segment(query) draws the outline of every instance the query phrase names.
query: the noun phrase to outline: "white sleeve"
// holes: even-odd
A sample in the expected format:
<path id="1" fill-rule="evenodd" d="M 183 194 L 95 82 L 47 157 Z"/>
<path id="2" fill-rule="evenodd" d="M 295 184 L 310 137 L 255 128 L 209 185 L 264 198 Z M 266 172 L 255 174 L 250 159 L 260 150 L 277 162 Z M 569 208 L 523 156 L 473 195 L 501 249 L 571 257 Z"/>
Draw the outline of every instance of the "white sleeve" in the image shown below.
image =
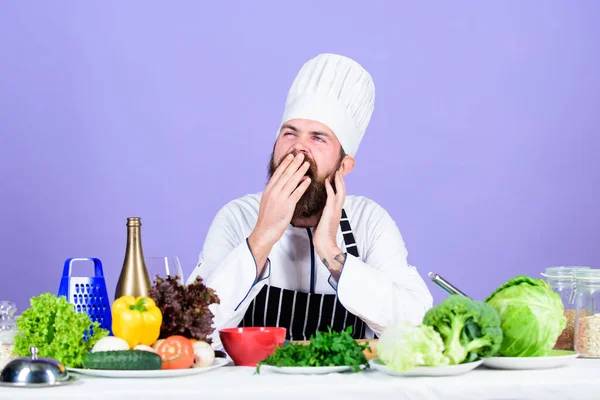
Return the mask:
<path id="1" fill-rule="evenodd" d="M 220 303 L 209 306 L 210 311 L 214 314 L 214 333 L 210 336 L 214 350 L 222 349 L 218 331 L 219 329 L 238 326 L 251 302 L 261 290 L 270 274 L 270 262 L 268 258 L 262 275 L 258 278 L 258 269 L 253 255 L 250 250 L 247 240 L 236 221 L 234 213 L 226 206 L 220 210 L 210 227 L 197 265 L 188 279 L 188 284 L 195 280 L 197 276 L 201 276 L 205 285 L 214 290 L 219 298 Z"/>
<path id="2" fill-rule="evenodd" d="M 402 237 L 393 219 L 383 208 L 379 207 L 370 217 L 368 223 L 369 229 L 368 248 L 363 261 L 348 253 L 337 286 L 338 298 L 345 308 L 362 319 L 376 334 L 381 335 L 386 327 L 397 322 L 408 321 L 414 324 L 420 324 L 426 311 L 432 307 L 433 299 L 429 290 L 416 268 L 407 263 L 407 251 Z"/>

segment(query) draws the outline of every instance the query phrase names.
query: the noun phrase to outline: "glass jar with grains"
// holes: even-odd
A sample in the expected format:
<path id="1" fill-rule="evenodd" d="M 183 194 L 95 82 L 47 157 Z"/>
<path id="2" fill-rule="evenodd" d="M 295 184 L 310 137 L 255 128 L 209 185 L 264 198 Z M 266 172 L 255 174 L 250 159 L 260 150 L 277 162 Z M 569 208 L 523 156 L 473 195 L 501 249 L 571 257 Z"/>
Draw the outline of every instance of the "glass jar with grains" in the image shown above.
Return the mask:
<path id="1" fill-rule="evenodd" d="M 546 268 L 545 272 L 541 274 L 552 290 L 560 296 L 564 307 L 564 314 L 567 320 L 565 328 L 558 338 L 554 348 L 556 350 L 574 350 L 575 315 L 576 317 L 575 296 L 576 281 L 575 276 L 577 271 L 590 269 L 585 266 L 554 266 Z"/>
<path id="2" fill-rule="evenodd" d="M 14 316 L 17 310 L 15 303 L 8 301 L 0 301 L 0 371 L 12 360 L 16 357 L 12 353 L 14 346 L 14 337 L 17 333 L 17 329 Z"/>
<path id="3" fill-rule="evenodd" d="M 576 300 L 575 339 L 574 350 L 583 358 L 600 358 L 600 270 L 596 269 L 576 271 Z"/>

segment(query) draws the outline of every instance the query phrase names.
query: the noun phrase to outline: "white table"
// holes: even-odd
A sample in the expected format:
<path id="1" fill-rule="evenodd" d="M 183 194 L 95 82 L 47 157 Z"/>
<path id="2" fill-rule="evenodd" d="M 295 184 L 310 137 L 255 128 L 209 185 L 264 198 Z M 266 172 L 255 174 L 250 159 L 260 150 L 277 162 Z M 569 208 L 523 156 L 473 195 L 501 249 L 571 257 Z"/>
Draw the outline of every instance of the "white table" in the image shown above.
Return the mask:
<path id="1" fill-rule="evenodd" d="M 355 374 L 335 374 L 316 376 L 287 375 L 263 372 L 259 375 L 254 374 L 255 368 L 226 366 L 193 376 L 152 379 L 115 379 L 80 376 L 79 382 L 69 386 L 40 389 L 21 389 L 0 387 L 0 399 L 81 399 L 85 400 L 98 399 L 148 400 L 156 399 L 195 400 L 236 399 L 255 400 L 311 400 L 322 399 L 333 400 L 364 399 L 371 400 L 392 399 L 396 400 L 407 399 L 431 400 L 436 399 L 528 399 L 560 400 L 571 399 L 600 399 L 600 360 L 579 359 L 569 367 L 545 370 L 521 371 L 492 370 L 481 367 L 461 376 L 428 378 L 405 378 L 393 377 L 374 370 L 365 371 Z"/>

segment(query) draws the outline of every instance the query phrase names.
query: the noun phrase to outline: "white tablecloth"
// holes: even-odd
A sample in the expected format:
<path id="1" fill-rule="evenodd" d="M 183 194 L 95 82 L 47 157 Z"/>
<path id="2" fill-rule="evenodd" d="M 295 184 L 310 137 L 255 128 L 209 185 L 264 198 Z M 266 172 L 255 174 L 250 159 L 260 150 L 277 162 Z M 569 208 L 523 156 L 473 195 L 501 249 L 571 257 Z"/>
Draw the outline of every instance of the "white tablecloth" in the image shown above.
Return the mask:
<path id="1" fill-rule="evenodd" d="M 318 376 L 290 375 L 262 372 L 257 376 L 254 368 L 225 366 L 193 376 L 151 379 L 113 379 L 81 376 L 77 383 L 68 386 L 37 389 L 0 387 L 0 399 L 81 399 L 85 400 L 98 399 L 146 400 L 159 399 L 182 400 L 186 399 L 201 400 L 229 399 L 260 400 L 276 399 L 281 400 L 303 400 L 322 399 L 333 400 L 364 399 L 371 400 L 392 399 L 396 400 L 407 399 L 431 400 L 436 399 L 528 399 L 560 400 L 569 399 L 600 399 L 600 360 L 579 359 L 569 367 L 545 370 L 517 371 L 492 370 L 480 367 L 464 375 L 453 377 L 420 378 L 393 377 L 374 370 L 364 371 L 356 374 L 350 373 L 322 375 Z"/>

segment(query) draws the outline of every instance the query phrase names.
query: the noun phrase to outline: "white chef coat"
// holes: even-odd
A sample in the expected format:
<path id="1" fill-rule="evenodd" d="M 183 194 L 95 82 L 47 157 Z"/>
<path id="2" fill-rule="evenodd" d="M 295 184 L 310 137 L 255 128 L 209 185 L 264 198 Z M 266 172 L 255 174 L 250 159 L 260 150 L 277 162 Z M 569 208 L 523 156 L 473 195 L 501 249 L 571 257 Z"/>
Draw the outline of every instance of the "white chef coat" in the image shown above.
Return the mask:
<path id="1" fill-rule="evenodd" d="M 227 203 L 217 214 L 210 227 L 196 267 L 186 281 L 190 283 L 199 275 L 203 278 L 205 285 L 215 290 L 221 303 L 209 306 L 214 315 L 215 331 L 211 337 L 214 349 L 222 349 L 218 333 L 219 329 L 238 326 L 252 301 L 266 285 L 303 292 L 335 294 L 344 307 L 367 324 L 367 336 L 380 335 L 387 325 L 402 321 L 419 324 L 433 301 L 430 291 L 415 267 L 408 264 L 406 248 L 402 237 L 393 219 L 381 206 L 366 197 L 347 195 L 344 206 L 358 249 L 359 258 L 348 253 L 339 281 L 335 282 L 317 255 L 311 242 L 313 229 L 289 226 L 279 241 L 273 246 L 262 274 L 258 278 L 256 263 L 247 243 L 247 238 L 254 229 L 258 215 L 262 192 L 245 196 Z M 342 231 L 338 226 L 337 244 L 343 251 L 347 251 Z"/>

